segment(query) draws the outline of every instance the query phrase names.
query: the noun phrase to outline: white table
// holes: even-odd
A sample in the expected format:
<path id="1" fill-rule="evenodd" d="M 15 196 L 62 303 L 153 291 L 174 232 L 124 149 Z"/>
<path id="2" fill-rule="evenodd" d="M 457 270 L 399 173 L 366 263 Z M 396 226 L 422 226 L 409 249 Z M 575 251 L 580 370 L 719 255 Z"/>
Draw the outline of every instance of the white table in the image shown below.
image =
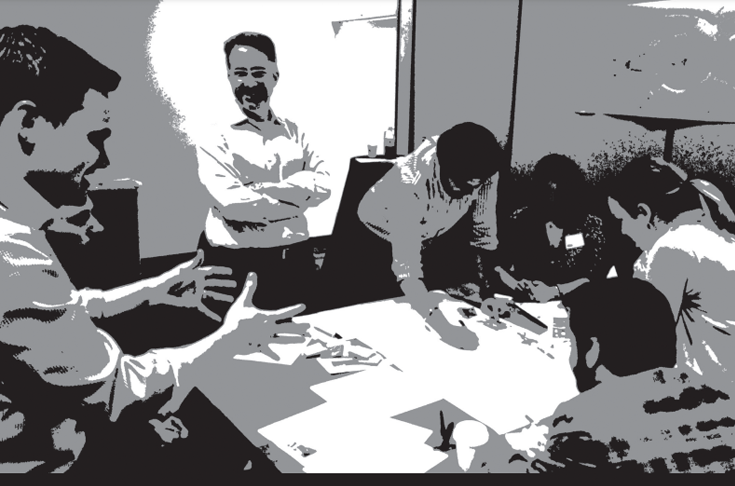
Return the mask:
<path id="1" fill-rule="evenodd" d="M 571 345 L 554 330 L 554 318 L 566 315 L 557 303 L 527 305 L 526 309 L 550 326 L 540 335 L 512 324 L 501 330 L 483 325 L 483 320 L 501 328 L 478 310 L 477 317 L 462 320 L 479 337 L 479 347 L 472 351 L 457 349 L 441 341 L 435 333 L 427 331 L 424 320 L 400 299 L 353 306 L 295 319 L 348 339 L 356 337 L 388 358 L 373 369 L 344 375 L 331 376 L 313 360 L 298 356 L 302 345 L 275 346 L 274 350 L 282 357 L 281 363 L 235 359 L 230 367 L 216 370 L 216 379 L 203 380 L 197 386 L 257 446 L 266 447 L 271 458 L 282 472 L 426 472 L 449 460 L 446 453 L 434 450 L 435 443 L 425 443 L 439 429 L 439 417 L 428 425 L 420 426 L 392 418 L 442 400 L 451 405 L 457 417 L 447 417 L 447 421 L 461 419 L 458 414 L 480 421 L 500 435 L 550 416 L 557 406 L 578 393 L 568 361 Z M 470 306 L 448 298 L 440 307 L 446 316 L 459 316 L 457 308 Z"/>

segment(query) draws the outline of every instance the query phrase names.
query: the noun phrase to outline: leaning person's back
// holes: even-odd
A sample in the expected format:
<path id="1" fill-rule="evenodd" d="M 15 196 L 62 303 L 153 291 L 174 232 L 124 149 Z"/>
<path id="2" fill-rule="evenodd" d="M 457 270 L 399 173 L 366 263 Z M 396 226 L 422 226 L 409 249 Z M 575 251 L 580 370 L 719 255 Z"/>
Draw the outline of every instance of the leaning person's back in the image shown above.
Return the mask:
<path id="1" fill-rule="evenodd" d="M 732 295 L 735 290 L 735 237 L 709 224 L 684 224 L 673 228 L 658 240 L 651 250 L 647 252 L 636 262 L 635 273 L 637 277 L 650 281 L 656 285 L 665 285 L 666 280 L 686 279 L 686 285 L 678 321 L 682 359 L 696 371 L 713 377 L 723 373 L 730 375 L 735 371 L 735 355 L 732 351 L 733 342 L 731 336 L 735 328 L 735 300 Z"/>

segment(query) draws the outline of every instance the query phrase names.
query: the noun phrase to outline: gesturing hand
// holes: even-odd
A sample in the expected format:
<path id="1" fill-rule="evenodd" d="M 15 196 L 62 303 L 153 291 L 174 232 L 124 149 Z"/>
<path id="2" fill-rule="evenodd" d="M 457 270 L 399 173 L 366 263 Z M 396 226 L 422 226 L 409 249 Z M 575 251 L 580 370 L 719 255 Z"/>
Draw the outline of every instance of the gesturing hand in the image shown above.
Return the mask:
<path id="1" fill-rule="evenodd" d="M 163 282 L 156 287 L 158 298 L 155 302 L 179 307 L 194 308 L 216 321 L 221 321 L 220 317 L 204 305 L 203 298 L 207 297 L 218 300 L 232 303 L 235 297 L 212 290 L 212 288 L 236 288 L 236 283 L 233 279 L 215 277 L 229 276 L 233 273 L 230 268 L 218 266 L 202 266 L 203 260 L 203 251 L 199 249 L 195 258 L 176 267 L 162 275 Z"/>
<path id="2" fill-rule="evenodd" d="M 249 273 L 243 291 L 233 304 L 225 317 L 223 333 L 228 334 L 228 342 L 232 343 L 234 352 L 238 354 L 246 354 L 261 352 L 277 361 L 281 358 L 269 348 L 270 344 L 304 343 L 309 324 L 299 324 L 291 322 L 291 318 L 303 312 L 305 306 L 301 304 L 273 311 L 263 310 L 254 306 L 252 300 L 257 284 L 257 276 L 253 273 Z"/>

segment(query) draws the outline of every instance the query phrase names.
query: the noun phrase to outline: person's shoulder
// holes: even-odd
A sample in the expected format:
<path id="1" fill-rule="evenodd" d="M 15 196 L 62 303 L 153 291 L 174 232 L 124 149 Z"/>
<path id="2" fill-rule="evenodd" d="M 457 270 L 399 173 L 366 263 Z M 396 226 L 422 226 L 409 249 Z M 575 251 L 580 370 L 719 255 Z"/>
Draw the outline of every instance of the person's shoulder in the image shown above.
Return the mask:
<path id="1" fill-rule="evenodd" d="M 236 131 L 231 124 L 220 122 L 214 122 L 199 126 L 190 130 L 190 138 L 196 147 L 207 149 L 226 143 L 228 137 Z"/>
<path id="2" fill-rule="evenodd" d="M 674 227 L 670 229 L 657 240 L 651 252 L 652 255 L 667 255 L 672 256 L 677 255 L 700 259 L 705 255 L 718 251 L 720 247 L 720 243 L 727 243 L 719 234 L 712 230 L 701 224 L 686 224 Z"/>
<path id="3" fill-rule="evenodd" d="M 290 133 L 298 134 L 302 131 L 299 125 L 294 121 L 289 118 L 284 117 L 282 118 L 278 118 L 279 122 L 283 124 L 284 128 Z"/>
<path id="4" fill-rule="evenodd" d="M 16 275 L 22 270 L 37 266 L 47 267 L 53 264 L 52 257 L 39 249 L 43 236 L 39 233 L 32 230 L 28 227 L 0 217 L 0 265 L 4 266 L 8 271 L 10 276 Z"/>
<path id="5" fill-rule="evenodd" d="M 292 139 L 298 141 L 303 141 L 305 137 L 305 133 L 306 131 L 303 125 L 298 124 L 290 118 L 283 118 L 279 117 L 278 120 L 283 127 L 287 135 L 287 138 Z"/>

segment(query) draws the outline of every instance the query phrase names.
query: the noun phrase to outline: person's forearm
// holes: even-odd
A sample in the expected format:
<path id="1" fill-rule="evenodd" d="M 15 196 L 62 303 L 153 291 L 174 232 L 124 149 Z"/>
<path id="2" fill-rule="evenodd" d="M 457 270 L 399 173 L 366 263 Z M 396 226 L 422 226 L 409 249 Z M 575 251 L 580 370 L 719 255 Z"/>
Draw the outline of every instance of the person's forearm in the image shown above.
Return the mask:
<path id="1" fill-rule="evenodd" d="M 426 294 L 428 291 L 425 285 L 421 279 L 411 278 L 410 279 L 402 280 L 399 285 L 405 296 L 410 297 L 420 296 Z"/>
<path id="2" fill-rule="evenodd" d="M 573 291 L 582 285 L 589 282 L 589 278 L 581 278 L 570 282 L 559 284 L 556 286 L 559 292 L 559 297 L 562 297 L 567 294 Z"/>
<path id="3" fill-rule="evenodd" d="M 312 207 L 318 205 L 329 197 L 330 191 L 325 187 L 323 175 L 304 171 L 296 174 L 278 183 L 266 183 L 254 184 L 250 186 L 252 190 L 275 199 L 301 207 Z"/>
<path id="4" fill-rule="evenodd" d="M 86 289 L 76 292 L 91 318 L 102 318 L 111 317 L 131 310 L 147 304 L 154 305 L 159 303 L 158 293 L 160 292 L 159 288 L 166 279 L 166 273 L 155 277 L 138 281 L 128 285 L 108 290 Z"/>
<path id="5" fill-rule="evenodd" d="M 116 420 L 122 410 L 134 402 L 145 400 L 170 390 L 171 395 L 159 412 L 163 416 L 176 411 L 193 386 L 200 382 L 203 376 L 212 371 L 208 363 L 215 363 L 228 357 L 227 350 L 220 349 L 226 346 L 222 338 L 231 331 L 232 326 L 225 326 L 195 343 L 177 348 L 156 349 L 139 356 L 122 356 L 119 366 L 118 382 L 113 388 L 110 406 L 112 420 Z M 234 352 L 229 354 L 229 358 L 234 357 Z"/>

